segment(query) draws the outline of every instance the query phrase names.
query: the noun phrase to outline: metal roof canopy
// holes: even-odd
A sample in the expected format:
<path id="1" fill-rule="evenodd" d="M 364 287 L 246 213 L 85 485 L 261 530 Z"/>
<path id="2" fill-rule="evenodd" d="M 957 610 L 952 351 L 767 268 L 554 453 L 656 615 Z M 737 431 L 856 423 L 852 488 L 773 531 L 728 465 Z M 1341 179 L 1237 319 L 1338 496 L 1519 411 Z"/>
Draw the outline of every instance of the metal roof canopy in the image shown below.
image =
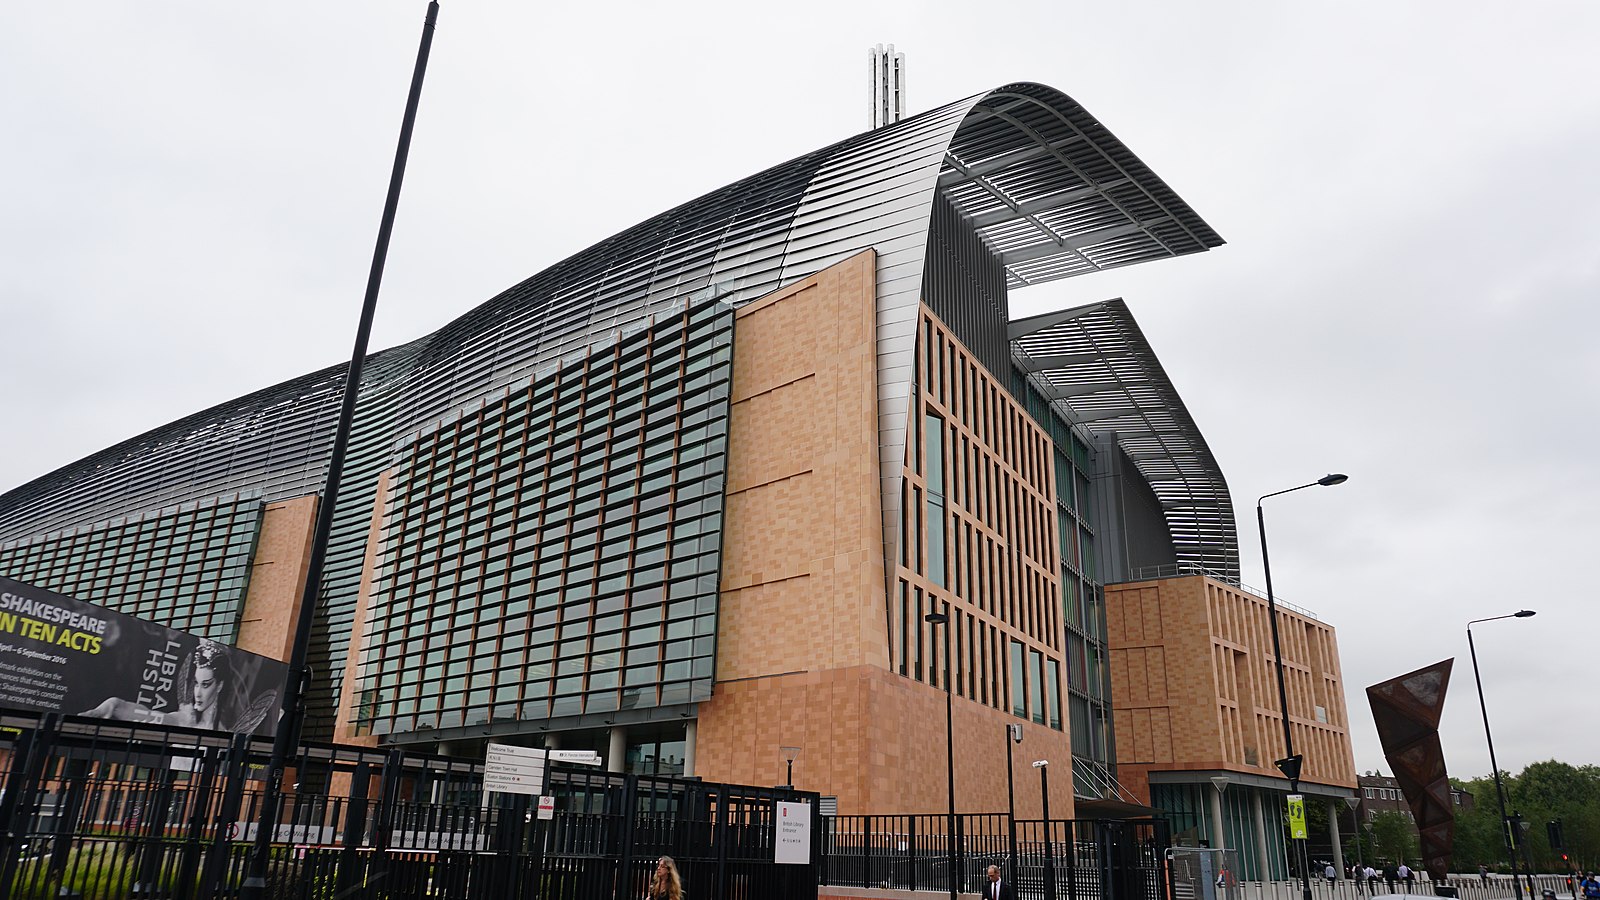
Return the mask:
<path id="1" fill-rule="evenodd" d="M 1221 237 L 1100 123 L 1067 97 L 1045 95 L 1034 85 L 1015 85 L 986 94 L 969 112 L 946 152 L 937 187 L 970 219 L 1007 269 L 1008 287 L 1015 288 L 1146 261 L 1203 251 L 1223 244 Z"/>
<path id="2" fill-rule="evenodd" d="M 1013 359 L 1064 420 L 1091 433 L 1113 433 L 1160 501 L 1179 560 L 1220 572 L 1235 584 L 1240 576 L 1239 550 L 1234 512 L 1225 479 L 1206 442 L 1122 299 L 1114 299 L 1013 321 L 1009 327 Z"/>

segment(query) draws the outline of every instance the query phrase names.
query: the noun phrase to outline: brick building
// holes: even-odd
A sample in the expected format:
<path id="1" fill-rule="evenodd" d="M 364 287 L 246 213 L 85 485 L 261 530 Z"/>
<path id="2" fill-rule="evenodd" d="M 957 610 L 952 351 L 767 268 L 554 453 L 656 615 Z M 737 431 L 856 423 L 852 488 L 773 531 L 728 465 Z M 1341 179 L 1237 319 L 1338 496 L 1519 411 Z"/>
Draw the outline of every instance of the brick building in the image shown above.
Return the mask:
<path id="1" fill-rule="evenodd" d="M 1120 780 L 1144 801 L 1169 812 L 1180 839 L 1239 850 L 1244 878 L 1288 878 L 1281 814 L 1289 784 L 1273 764 L 1283 753 L 1283 735 L 1266 600 L 1235 584 L 1212 576 L 1174 571 L 1164 576 L 1106 585 Z M 1278 613 L 1288 707 L 1296 752 L 1305 758 L 1299 786 L 1308 803 L 1324 803 L 1331 826 L 1325 842 L 1338 857 L 1340 815 L 1348 815 L 1344 798 L 1355 796 L 1356 780 L 1335 631 L 1312 614 L 1280 603 Z"/>
<path id="2" fill-rule="evenodd" d="M 1401 791 L 1397 780 L 1391 777 L 1370 774 L 1357 776 L 1359 802 L 1355 809 L 1355 814 L 1363 825 L 1369 826 L 1379 813 L 1386 812 L 1397 813 L 1412 823 L 1415 831 L 1414 815 L 1408 802 Z M 1474 806 L 1474 795 L 1468 791 L 1451 787 L 1451 802 L 1457 812 L 1470 812 Z"/>
<path id="3" fill-rule="evenodd" d="M 1238 580 L 1232 503 L 1218 465 L 1123 301 L 1110 300 L 1013 320 L 1008 293 L 1040 283 L 1211 249 L 1222 239 L 1105 127 L 1064 94 L 1037 84 L 1013 84 L 844 140 L 684 204 L 546 269 L 425 337 L 369 356 L 322 582 L 312 647 L 309 736 L 480 755 L 485 740 L 600 750 L 610 768 L 760 784 L 784 779 L 783 747 L 797 747 L 796 786 L 838 797 L 840 812 L 941 811 L 945 793 L 942 706 L 952 696 L 958 807 L 991 812 L 1003 804 L 1003 755 L 1071 766 L 1051 810 L 1117 799 L 1117 743 L 1151 746 L 1150 716 L 1114 722 L 1106 622 L 1119 620 L 1104 586 L 1145 567 L 1191 565 Z M 195 414 L 0 495 L 0 574 L 286 657 L 345 370 L 337 365 Z M 1256 777 L 1261 766 L 1220 749 L 1194 760 Z M 1020 791 L 1019 812 L 1037 813 L 1037 792 Z M 1136 782 L 1160 780 L 1142 763 Z"/>

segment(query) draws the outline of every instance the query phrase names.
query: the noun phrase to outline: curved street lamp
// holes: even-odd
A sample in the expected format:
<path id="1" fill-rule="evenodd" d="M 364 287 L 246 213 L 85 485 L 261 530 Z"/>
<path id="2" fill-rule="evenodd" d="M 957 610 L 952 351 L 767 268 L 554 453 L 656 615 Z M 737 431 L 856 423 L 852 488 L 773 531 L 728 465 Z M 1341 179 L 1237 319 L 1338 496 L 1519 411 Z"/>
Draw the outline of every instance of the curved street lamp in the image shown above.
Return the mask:
<path id="1" fill-rule="evenodd" d="M 1521 872 L 1517 862 L 1514 836 L 1512 832 L 1511 822 L 1507 815 L 1505 792 L 1495 756 L 1472 633 L 1471 626 L 1476 624 L 1510 618 L 1526 618 L 1536 615 L 1535 611 L 1524 609 L 1511 614 L 1472 620 L 1467 623 L 1466 630 L 1473 667 L 1475 680 L 1497 794 L 1497 799 L 1502 825 L 1502 834 L 1511 864 L 1514 884 L 1517 892 L 1521 893 Z M 1528 876 L 1528 897 L 1532 896 L 1532 872 Z"/>
<path id="2" fill-rule="evenodd" d="M 792 746 L 783 746 L 779 748 L 782 757 L 786 764 L 786 787 L 792 791 L 794 788 L 794 782 L 792 772 L 794 763 L 802 751 L 802 747 Z"/>
<path id="3" fill-rule="evenodd" d="M 1358 787 L 1358 795 L 1344 798 L 1346 804 L 1352 812 L 1353 828 L 1353 834 L 1358 855 L 1358 868 L 1364 869 L 1361 825 L 1357 811 L 1361 798 L 1359 794 L 1360 788 Z"/>
<path id="4" fill-rule="evenodd" d="M 1277 607 L 1274 600 L 1262 501 L 1268 498 L 1316 486 L 1332 486 L 1344 483 L 1349 477 L 1341 473 L 1331 473 L 1313 482 L 1259 496 L 1256 507 L 1258 526 L 1266 584 L 1270 629 L 1285 746 L 1285 757 L 1274 763 L 1289 781 L 1289 794 L 1297 794 L 1303 758 L 1294 753 L 1279 636 Z M 1303 900 L 1313 900 L 1303 841 L 1296 841 L 1300 846 L 1298 855 L 1302 878 Z"/>

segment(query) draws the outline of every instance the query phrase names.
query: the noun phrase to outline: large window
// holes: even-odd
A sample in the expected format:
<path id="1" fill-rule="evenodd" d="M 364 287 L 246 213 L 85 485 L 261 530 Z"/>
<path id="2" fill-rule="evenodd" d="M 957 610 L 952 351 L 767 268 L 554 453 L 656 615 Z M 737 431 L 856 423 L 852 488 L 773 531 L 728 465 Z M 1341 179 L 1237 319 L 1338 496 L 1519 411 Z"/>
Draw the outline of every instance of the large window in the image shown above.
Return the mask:
<path id="1" fill-rule="evenodd" d="M 1030 686 L 1029 694 L 1032 699 L 1032 720 L 1040 725 L 1046 722 L 1043 686 L 1044 680 L 1044 668 L 1043 655 L 1039 650 L 1030 650 L 1029 682 Z"/>
<path id="2" fill-rule="evenodd" d="M 1010 661 L 1012 710 L 1013 714 L 1019 717 L 1027 717 L 1027 694 L 1024 655 L 1024 648 L 1021 642 L 1013 640 L 1010 643 Z"/>
<path id="3" fill-rule="evenodd" d="M 1060 670 L 1059 663 L 1051 658 L 1047 663 L 1047 670 L 1045 682 L 1047 696 L 1049 719 L 1049 727 L 1058 730 L 1062 729 L 1062 715 L 1060 699 Z"/>
<path id="4" fill-rule="evenodd" d="M 255 495 L 238 495 L 165 509 L 153 513 L 0 546 L 0 575 L 225 644 L 236 642 L 255 546 L 264 513 L 264 503 Z"/>
<path id="5" fill-rule="evenodd" d="M 357 726 L 373 734 L 387 734 L 698 702 L 709 698 L 712 680 L 732 341 L 733 312 L 721 303 L 703 303 L 531 380 L 416 435 L 397 451 L 386 507 L 385 535 L 370 615 Z"/>

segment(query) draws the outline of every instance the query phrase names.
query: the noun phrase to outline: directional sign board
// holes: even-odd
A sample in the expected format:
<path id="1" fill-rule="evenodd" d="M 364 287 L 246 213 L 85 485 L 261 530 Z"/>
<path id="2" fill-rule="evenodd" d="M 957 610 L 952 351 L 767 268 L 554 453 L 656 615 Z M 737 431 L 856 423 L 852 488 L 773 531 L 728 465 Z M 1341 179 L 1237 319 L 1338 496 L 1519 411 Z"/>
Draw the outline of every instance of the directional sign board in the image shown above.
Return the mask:
<path id="1" fill-rule="evenodd" d="M 775 863 L 805 865 L 811 863 L 811 813 L 810 804 L 805 802 L 786 802 L 778 801 L 775 808 L 776 831 L 774 845 Z"/>
<path id="2" fill-rule="evenodd" d="M 564 750 L 554 749 L 546 752 L 549 763 L 564 763 L 597 766 L 601 764 L 601 757 L 596 751 L 588 750 Z"/>
<path id="3" fill-rule="evenodd" d="M 484 791 L 538 796 L 542 793 L 546 763 L 546 751 L 490 742 L 487 746 L 483 787 Z"/>

